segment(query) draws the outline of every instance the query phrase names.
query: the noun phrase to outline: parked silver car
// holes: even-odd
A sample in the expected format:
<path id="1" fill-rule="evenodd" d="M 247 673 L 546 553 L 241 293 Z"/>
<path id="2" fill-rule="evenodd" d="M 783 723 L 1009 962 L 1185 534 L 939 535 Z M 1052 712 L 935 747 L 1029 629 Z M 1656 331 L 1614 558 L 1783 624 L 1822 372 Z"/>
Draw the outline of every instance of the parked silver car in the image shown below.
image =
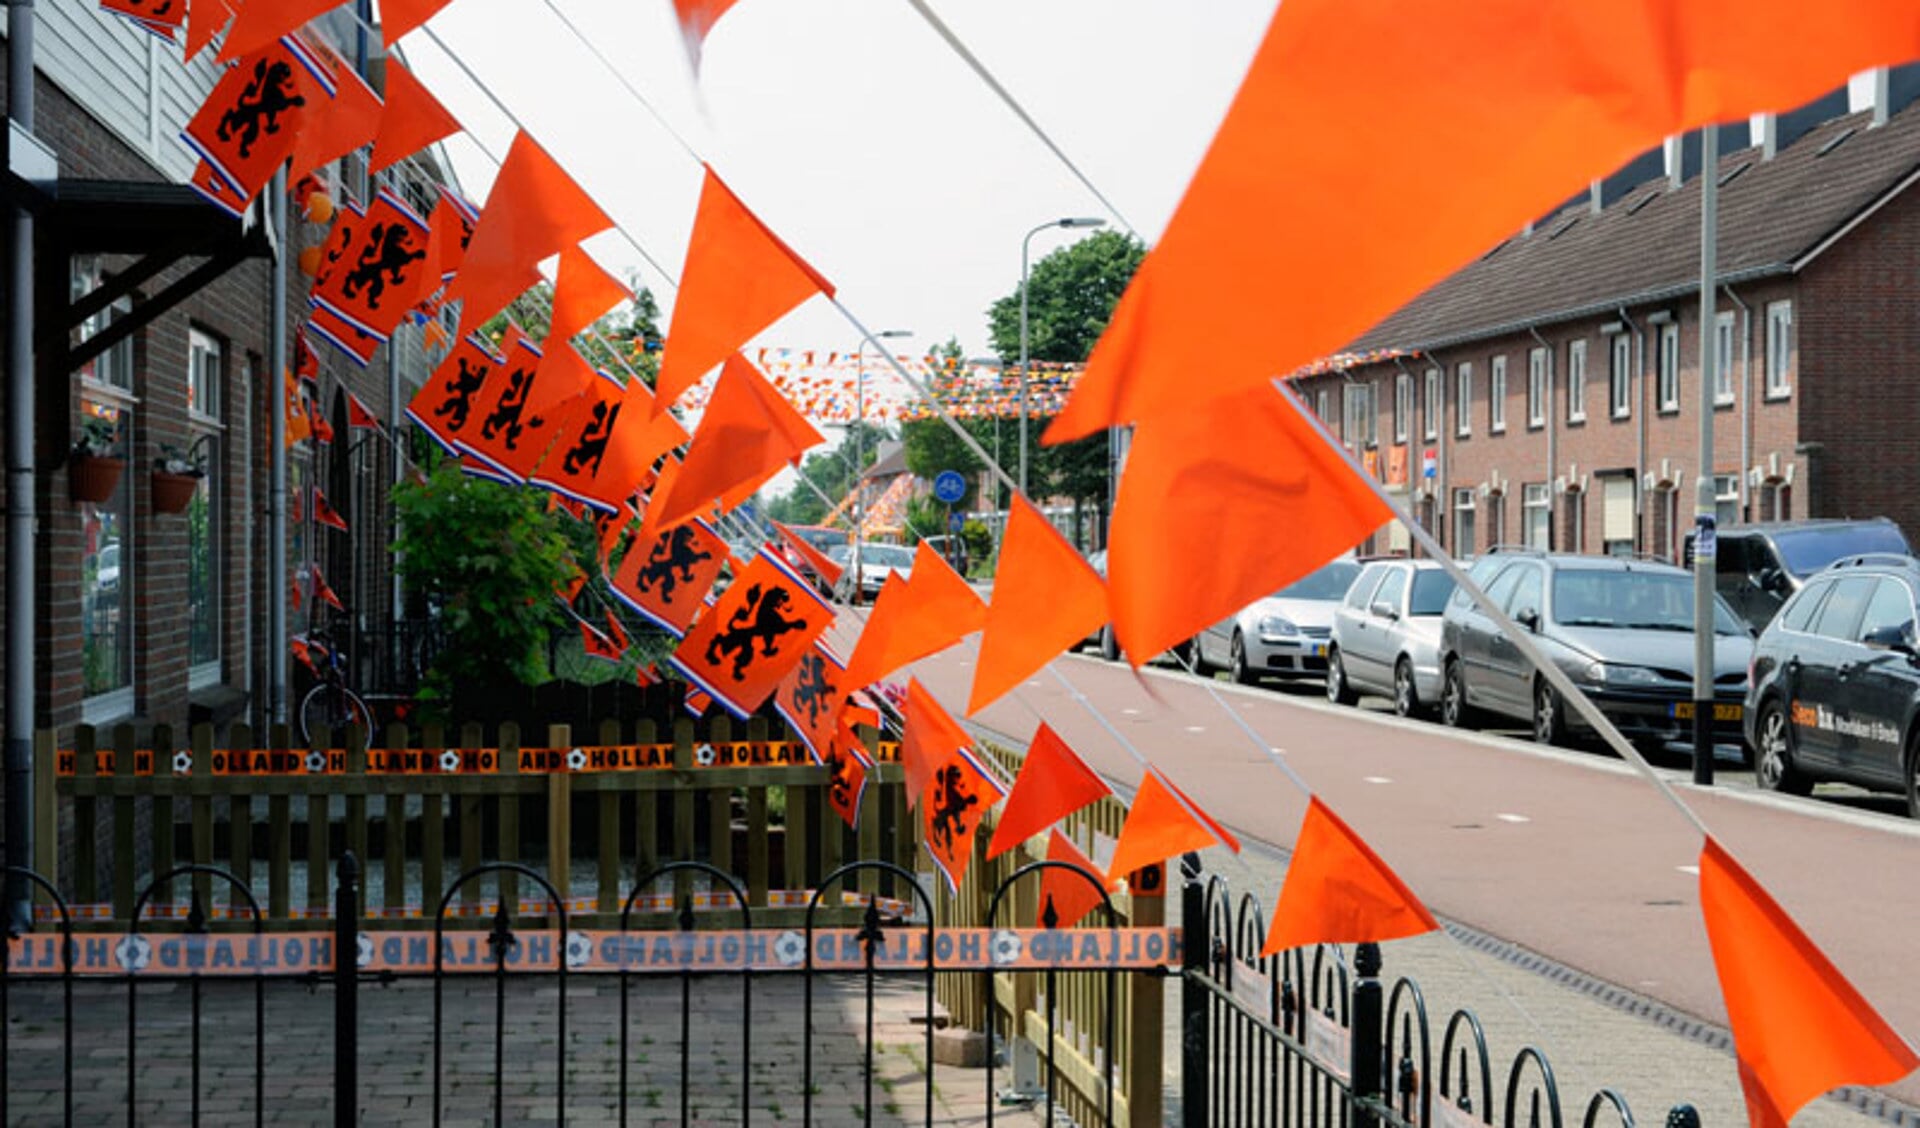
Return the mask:
<path id="1" fill-rule="evenodd" d="M 1265 676 L 1296 678 L 1322 676 L 1326 670 L 1326 656 L 1334 611 L 1361 570 L 1361 565 L 1349 558 L 1328 564 L 1272 595 L 1255 601 L 1231 617 L 1206 629 L 1194 638 L 1196 667 L 1225 667 L 1237 683 L 1250 684 Z"/>
<path id="2" fill-rule="evenodd" d="M 1652 743 L 1681 738 L 1692 731 L 1692 574 L 1671 565 L 1610 557 L 1503 551 L 1476 562 L 1471 574 L 1498 606 L 1633 740 Z M 1543 743 L 1563 743 L 1574 718 L 1552 686 L 1534 670 L 1512 642 L 1461 588 L 1452 595 L 1443 618 L 1441 720 L 1451 726 L 1469 725 L 1481 711 L 1531 722 L 1534 738 Z M 1714 726 L 1722 735 L 1738 740 L 1753 640 L 1747 626 L 1716 596 L 1715 621 Z"/>
<path id="3" fill-rule="evenodd" d="M 1327 695 L 1336 704 L 1352 704 L 1363 691 L 1389 695 L 1399 716 L 1413 716 L 1432 708 L 1440 699 L 1442 672 L 1439 649 L 1442 613 L 1456 585 L 1439 564 L 1431 560 L 1396 559 L 1367 563 L 1335 612 L 1327 660 Z"/>
<path id="4" fill-rule="evenodd" d="M 903 580 L 910 579 L 915 552 L 912 548 L 875 542 L 862 542 L 859 546 L 859 576 L 855 576 L 853 566 L 854 546 L 833 546 L 828 557 L 845 568 L 834 596 L 843 601 L 852 600 L 857 582 L 862 601 L 870 603 L 877 598 L 888 576 L 897 572 Z"/>

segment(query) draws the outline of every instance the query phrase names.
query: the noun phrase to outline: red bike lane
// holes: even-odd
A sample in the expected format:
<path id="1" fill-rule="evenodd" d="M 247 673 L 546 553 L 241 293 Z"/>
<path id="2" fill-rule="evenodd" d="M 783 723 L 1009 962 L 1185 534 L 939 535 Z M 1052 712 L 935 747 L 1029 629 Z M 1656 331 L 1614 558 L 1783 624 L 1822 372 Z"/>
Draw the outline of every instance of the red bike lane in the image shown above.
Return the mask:
<path id="1" fill-rule="evenodd" d="M 1389 863 L 1436 913 L 1714 1023 L 1727 1022 L 1698 905 L 1696 865 L 1701 836 L 1647 780 L 1601 752 L 1549 750 L 1505 738 L 1456 733 L 1433 724 L 1220 684 L 1215 692 Z M 1920 1029 L 1920 984 L 1908 972 L 1906 939 L 1920 922 L 1911 876 L 1920 869 L 1920 827 L 1898 818 L 1742 791 L 1702 789 L 1663 773 L 1718 838 L 1749 869 L 1895 1028 L 1912 1038 Z M 1131 789 L 1141 774 L 1136 761 L 1075 695 L 1083 695 L 1123 737 L 1236 832 L 1289 849 L 1305 808 L 1305 797 L 1192 677 L 1154 669 L 1137 676 L 1123 666 L 1069 656 L 1045 671 L 971 720 L 1020 743 L 1030 737 L 1040 716 L 1111 780 Z M 958 717 L 966 701 L 977 644 L 970 641 L 916 665 L 912 671 Z M 1906 1100 L 1920 1099 L 1919 1074 L 1890 1091 Z"/>

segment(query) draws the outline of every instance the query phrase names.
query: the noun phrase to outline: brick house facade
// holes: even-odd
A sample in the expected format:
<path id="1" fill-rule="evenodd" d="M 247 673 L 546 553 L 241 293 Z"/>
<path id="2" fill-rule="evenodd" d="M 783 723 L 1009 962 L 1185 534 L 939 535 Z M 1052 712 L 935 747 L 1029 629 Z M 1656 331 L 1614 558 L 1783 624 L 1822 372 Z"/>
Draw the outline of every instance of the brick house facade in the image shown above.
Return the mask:
<path id="1" fill-rule="evenodd" d="M 1355 343 L 1348 366 L 1293 381 L 1306 403 L 1456 556 L 1502 543 L 1679 558 L 1694 516 L 1701 344 L 1698 276 L 1700 177 L 1661 175 L 1658 150 L 1503 243 L 1399 310 Z M 1722 132 L 1713 473 L 1719 524 L 1812 517 L 1885 515 L 1920 535 L 1920 390 L 1900 378 L 1920 355 L 1920 192 L 1920 107 L 1906 108 L 1919 88 L 1910 67 L 1877 84 L 1877 107 L 1848 115 L 1843 90 L 1802 111 L 1796 131 L 1749 145 L 1743 129 Z M 1396 522 L 1365 547 L 1374 551 L 1405 550 L 1410 537 Z M 1697 152 L 1675 145 L 1681 169 L 1698 165 Z"/>
<path id="2" fill-rule="evenodd" d="M 286 594 L 292 577 L 269 576 L 270 417 L 283 384 L 269 357 L 271 271 L 287 271 L 290 340 L 306 309 L 306 279 L 294 265 L 299 249 L 319 243 L 326 231 L 290 210 L 287 244 L 278 257 L 250 257 L 206 284 L 107 353 L 70 374 L 40 374 L 36 473 L 38 598 L 35 713 L 65 743 L 75 723 L 170 725 L 178 739 L 192 721 L 265 720 L 269 602 Z M 59 155 L 61 182 L 140 197 L 140 185 L 183 185 L 194 161 L 177 136 L 214 79 L 210 53 L 184 64 L 180 52 L 91 4 L 36 4 L 36 135 Z M 289 451 L 289 565 L 316 562 L 359 620 L 386 616 L 390 578 L 388 487 L 398 455 L 385 433 L 347 427 L 347 394 L 389 418 L 387 346 L 363 370 L 321 342 L 321 376 L 313 397 L 335 427 L 331 445 L 304 440 Z M 76 464 L 66 455 L 91 415 L 120 422 L 125 470 L 112 498 L 95 504 L 71 497 Z M 59 274 L 65 293 L 37 287 L 36 321 L 49 326 L 61 305 L 139 261 L 133 254 L 99 254 L 39 264 L 44 279 Z M 186 513 L 156 512 L 152 476 L 155 460 L 167 449 L 205 455 L 208 471 Z M 202 259 L 189 254 L 137 288 L 130 300 L 99 316 L 75 340 L 189 276 Z M 402 403 L 429 371 L 418 328 L 404 325 L 397 336 Z M 364 157 L 356 155 L 323 170 L 319 178 L 337 200 L 365 192 Z M 424 154 L 403 167 L 398 187 L 417 199 L 439 176 L 436 156 Z M 310 489 L 317 483 L 351 525 L 348 535 L 313 526 Z M 351 15 L 335 14 L 322 30 L 350 58 L 355 31 Z M 46 403 L 71 404 L 63 419 L 49 420 Z M 302 631 L 308 615 L 289 612 L 289 631 Z M 53 256 L 43 224 L 37 253 Z M 368 77 L 381 86 L 378 61 Z"/>

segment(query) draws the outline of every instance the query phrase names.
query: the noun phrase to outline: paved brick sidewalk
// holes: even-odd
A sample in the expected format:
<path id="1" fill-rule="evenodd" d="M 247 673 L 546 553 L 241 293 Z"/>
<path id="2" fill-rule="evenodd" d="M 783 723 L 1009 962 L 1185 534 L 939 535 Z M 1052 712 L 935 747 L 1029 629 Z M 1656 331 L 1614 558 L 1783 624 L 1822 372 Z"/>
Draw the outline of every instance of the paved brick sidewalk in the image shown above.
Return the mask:
<path id="1" fill-rule="evenodd" d="M 684 1090 L 689 1124 L 741 1124 L 743 1067 L 750 1075 L 752 1124 L 800 1123 L 803 1103 L 803 984 L 796 976 L 754 981 L 751 1061 L 743 1061 L 741 987 L 739 979 L 698 979 L 692 989 L 690 1085 L 681 1087 L 679 981 L 635 980 L 631 996 L 630 1125 L 679 1125 Z M 361 1123 L 375 1125 L 431 1122 L 433 1073 L 433 988 L 427 980 L 361 990 Z M 265 1090 L 269 1124 L 332 1124 L 333 1008 L 330 987 L 311 995 L 298 984 L 279 982 L 266 989 Z M 557 1124 L 558 986 L 550 977 L 507 980 L 501 1120 L 514 1125 Z M 618 980 L 581 976 L 568 987 L 566 1122 L 583 1125 L 618 1124 Z M 192 1101 L 190 995 L 185 984 L 150 983 L 140 987 L 136 1110 L 141 1124 L 186 1124 Z M 494 987 L 491 978 L 463 977 L 446 983 L 442 1124 L 463 1126 L 494 1123 Z M 864 996 L 859 979 L 821 977 L 814 985 L 813 1123 L 824 1126 L 860 1124 L 863 1113 Z M 875 992 L 873 1124 L 922 1124 L 927 1095 L 923 1027 L 910 1021 L 924 1006 L 923 980 L 880 980 Z M 253 991 L 248 983 L 208 982 L 204 997 L 201 1113 L 207 1125 L 253 1122 Z M 84 982 L 76 993 L 76 1124 L 126 1123 L 127 1023 L 124 986 Z M 60 994 L 54 984 L 22 988 L 17 980 L 11 1001 L 10 1124 L 59 1124 L 62 1107 Z M 985 1123 L 985 1072 L 938 1065 L 933 1076 L 934 1124 L 960 1126 Z M 996 1112 L 996 1123 L 1036 1126 L 1039 1115 L 1015 1109 Z"/>

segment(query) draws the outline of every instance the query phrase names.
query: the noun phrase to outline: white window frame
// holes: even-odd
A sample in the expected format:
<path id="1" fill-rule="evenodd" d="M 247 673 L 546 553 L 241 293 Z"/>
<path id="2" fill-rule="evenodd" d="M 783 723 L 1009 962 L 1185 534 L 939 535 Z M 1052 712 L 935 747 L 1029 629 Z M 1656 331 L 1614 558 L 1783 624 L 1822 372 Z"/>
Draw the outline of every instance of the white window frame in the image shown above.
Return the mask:
<path id="1" fill-rule="evenodd" d="M 1476 514 L 1476 490 L 1471 487 L 1454 488 L 1452 509 L 1453 527 L 1453 550 L 1456 555 L 1477 551 L 1476 544 L 1461 545 L 1460 532 L 1463 514 L 1471 515 Z M 1466 522 L 1473 527 L 1476 542 L 1478 538 L 1477 516 Z"/>
<path id="2" fill-rule="evenodd" d="M 216 423 L 221 416 L 224 346 L 221 341 L 197 329 L 189 329 L 189 359 L 187 379 L 188 413 L 192 420 Z"/>
<path id="3" fill-rule="evenodd" d="M 1792 303 L 1789 299 L 1770 303 L 1766 307 L 1766 368 L 1765 397 L 1768 401 L 1788 398 L 1792 391 L 1791 373 L 1794 350 L 1793 330 L 1794 326 Z"/>
<path id="4" fill-rule="evenodd" d="M 1631 418 L 1633 403 L 1632 340 L 1626 333 L 1614 335 L 1610 348 L 1609 397 L 1609 412 L 1612 419 L 1621 420 Z"/>
<path id="5" fill-rule="evenodd" d="M 1736 331 L 1736 314 L 1731 311 L 1718 313 L 1716 317 L 1716 351 L 1713 402 L 1718 408 L 1735 404 L 1736 396 L 1733 375 L 1733 353 L 1737 342 Z"/>
<path id="6" fill-rule="evenodd" d="M 1332 421 L 1330 417 L 1331 401 L 1330 391 L 1324 386 L 1315 391 L 1315 413 L 1323 423 L 1331 425 Z"/>
<path id="7" fill-rule="evenodd" d="M 1545 426 L 1548 408 L 1547 403 L 1547 366 L 1548 351 L 1543 347 L 1535 347 L 1529 351 L 1528 362 L 1527 410 L 1529 429 L 1538 429 Z"/>
<path id="8" fill-rule="evenodd" d="M 1569 342 L 1568 349 L 1567 391 L 1568 397 L 1567 422 L 1572 423 L 1585 423 L 1587 416 L 1585 407 L 1588 343 L 1585 339 Z"/>
<path id="9" fill-rule="evenodd" d="M 1740 474 L 1715 474 L 1714 479 L 1714 493 L 1716 525 L 1719 529 L 1739 523 L 1741 511 Z"/>
<path id="10" fill-rule="evenodd" d="M 1345 389 L 1343 404 L 1342 437 L 1349 446 L 1357 450 L 1375 445 L 1377 438 L 1377 406 L 1374 385 L 1370 382 L 1348 384 Z"/>
<path id="11" fill-rule="evenodd" d="M 216 623 L 223 622 L 222 585 L 224 574 L 221 515 L 222 495 L 215 470 L 221 440 L 225 349 L 223 341 L 197 329 L 190 329 L 188 385 L 190 442 L 201 445 L 207 456 L 207 473 L 200 486 L 207 492 L 211 608 L 202 610 Z M 214 657 L 194 663 L 189 631 L 189 691 L 199 691 L 222 683 L 225 653 L 223 632 L 216 626 L 213 632 Z"/>
<path id="12" fill-rule="evenodd" d="M 1659 413 L 1677 413 L 1680 408 L 1679 353 L 1680 349 L 1680 325 L 1670 322 L 1661 325 L 1658 333 L 1656 402 Z"/>
<path id="13" fill-rule="evenodd" d="M 1548 483 L 1528 483 L 1523 485 L 1523 519 L 1522 540 L 1526 547 L 1544 550 L 1551 546 L 1552 508 L 1550 487 Z M 1536 524 L 1540 535 L 1536 540 Z"/>
<path id="14" fill-rule="evenodd" d="M 1411 373 L 1401 372 L 1396 375 L 1393 417 L 1393 434 L 1395 443 L 1407 443 L 1411 427 L 1411 419 L 1413 412 L 1413 389 Z"/>
<path id="15" fill-rule="evenodd" d="M 1472 433 L 1471 410 L 1473 399 L 1473 366 L 1471 362 L 1463 362 L 1456 366 L 1456 395 L 1455 400 L 1456 436 L 1463 438 L 1470 437 Z"/>
<path id="16" fill-rule="evenodd" d="M 1489 432 L 1493 434 L 1505 433 L 1506 427 L 1505 403 L 1507 392 L 1507 358 L 1503 355 L 1491 358 L 1490 365 L 1488 402 L 1489 414 Z"/>
<path id="17" fill-rule="evenodd" d="M 1442 385 L 1444 373 L 1437 367 L 1429 367 L 1425 373 L 1425 407 L 1423 419 L 1423 436 L 1426 441 L 1433 441 L 1437 440 L 1443 417 Z"/>

